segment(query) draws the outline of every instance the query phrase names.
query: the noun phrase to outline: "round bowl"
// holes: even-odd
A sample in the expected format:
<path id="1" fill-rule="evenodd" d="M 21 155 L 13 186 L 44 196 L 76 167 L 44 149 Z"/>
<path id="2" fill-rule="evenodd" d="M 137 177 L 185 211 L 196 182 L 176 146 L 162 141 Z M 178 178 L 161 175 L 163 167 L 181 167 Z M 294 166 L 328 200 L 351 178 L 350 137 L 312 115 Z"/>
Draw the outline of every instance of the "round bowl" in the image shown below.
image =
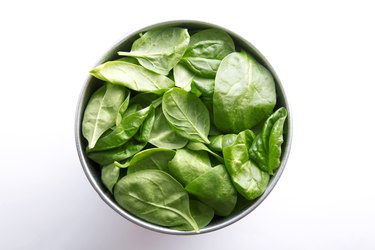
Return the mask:
<path id="1" fill-rule="evenodd" d="M 284 142 L 282 146 L 281 164 L 270 180 L 269 185 L 263 194 L 258 198 L 250 203 L 248 203 L 241 209 L 236 211 L 231 215 L 227 217 L 214 220 L 207 226 L 201 229 L 199 233 L 206 233 L 221 229 L 239 220 L 250 213 L 263 202 L 275 186 L 279 179 L 285 167 L 291 147 L 292 130 L 291 113 L 284 90 L 281 83 L 271 65 L 259 51 L 249 42 L 240 36 L 229 30 L 213 24 L 198 21 L 184 20 L 172 21 L 154 24 L 131 33 L 109 50 L 97 64 L 98 65 L 110 60 L 114 60 L 118 58 L 117 51 L 129 51 L 133 42 L 139 37 L 139 33 L 158 27 L 166 27 L 177 26 L 192 29 L 216 28 L 221 29 L 228 33 L 233 39 L 236 45 L 247 51 L 272 73 L 275 81 L 277 94 L 277 101 L 276 108 L 283 106 L 288 110 L 288 115 L 284 127 Z M 84 110 L 90 97 L 95 90 L 101 86 L 101 81 L 91 76 L 89 76 L 83 87 L 78 103 L 75 122 L 75 135 L 77 151 L 84 171 L 89 181 L 95 190 L 104 201 L 115 211 L 125 218 L 134 223 L 145 228 L 161 233 L 181 235 L 193 235 L 197 233 L 188 231 L 190 232 L 172 230 L 164 227 L 152 224 L 136 217 L 126 211 L 117 204 L 112 195 L 101 182 L 100 171 L 99 166 L 88 158 L 85 153 L 86 142 L 82 135 L 81 123 L 82 121 Z"/>

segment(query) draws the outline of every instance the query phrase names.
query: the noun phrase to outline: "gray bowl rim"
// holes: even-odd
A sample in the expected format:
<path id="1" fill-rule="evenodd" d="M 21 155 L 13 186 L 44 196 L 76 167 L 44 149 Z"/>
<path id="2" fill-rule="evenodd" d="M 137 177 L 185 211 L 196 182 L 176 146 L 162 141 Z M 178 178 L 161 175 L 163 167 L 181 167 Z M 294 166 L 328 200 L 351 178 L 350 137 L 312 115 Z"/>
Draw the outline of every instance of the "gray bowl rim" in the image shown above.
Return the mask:
<path id="1" fill-rule="evenodd" d="M 142 28 L 130 33 L 106 52 L 96 65 L 98 65 L 106 61 L 108 55 L 112 53 L 114 49 L 122 44 L 135 35 L 150 29 L 162 26 L 174 26 L 195 25 L 221 29 L 231 35 L 236 40 L 245 43 L 247 47 L 251 48 L 253 54 L 254 54 L 263 61 L 262 63 L 272 74 L 279 91 L 278 95 L 283 96 L 285 106 L 288 111 L 287 123 L 288 125 L 288 130 L 284 139 L 284 153 L 283 151 L 281 162 L 276 174 L 273 176 L 269 185 L 263 194 L 252 204 L 246 209 L 235 216 L 215 225 L 209 225 L 201 229 L 199 234 L 193 231 L 180 231 L 169 229 L 164 227 L 149 223 L 134 216 L 127 212 L 109 198 L 95 180 L 88 164 L 84 156 L 84 147 L 81 140 L 81 121 L 84 109 L 83 101 L 87 87 L 88 87 L 92 76 L 88 76 L 87 80 L 82 88 L 78 101 L 75 117 L 75 139 L 78 155 L 84 172 L 91 185 L 106 204 L 123 217 L 139 226 L 156 232 L 173 235 L 197 235 L 212 232 L 226 227 L 238 221 L 256 209 L 267 197 L 274 188 L 281 176 L 285 168 L 290 152 L 291 148 L 293 127 L 292 122 L 292 113 L 283 87 L 274 69 L 265 57 L 246 39 L 232 31 L 218 25 L 203 21 L 191 20 L 173 20 L 156 23 Z"/>

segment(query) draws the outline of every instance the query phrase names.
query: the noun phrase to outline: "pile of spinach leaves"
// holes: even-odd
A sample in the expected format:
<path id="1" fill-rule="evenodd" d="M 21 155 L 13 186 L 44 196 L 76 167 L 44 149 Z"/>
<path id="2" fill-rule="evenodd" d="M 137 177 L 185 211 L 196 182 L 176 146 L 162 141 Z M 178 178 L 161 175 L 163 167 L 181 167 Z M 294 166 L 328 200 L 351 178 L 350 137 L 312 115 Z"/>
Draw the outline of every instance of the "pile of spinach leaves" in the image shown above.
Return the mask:
<path id="1" fill-rule="evenodd" d="M 268 185 L 270 177 L 279 166 L 283 139 L 283 126 L 288 112 L 283 106 L 274 111 L 277 97 L 274 80 L 270 72 L 260 64 L 248 53 L 236 47 L 231 37 L 224 31 L 217 29 L 208 29 L 190 32 L 182 27 L 153 29 L 143 34 L 133 44 L 130 52 L 118 52 L 119 59 L 101 64 L 90 72 L 93 76 L 103 81 L 103 86 L 94 92 L 87 104 L 82 121 L 82 132 L 87 141 L 87 156 L 101 167 L 101 178 L 103 183 L 121 207 L 130 213 L 151 223 L 177 230 L 200 232 L 200 228 L 207 226 L 215 216 L 229 216 L 244 198 L 251 201 L 262 195 Z"/>

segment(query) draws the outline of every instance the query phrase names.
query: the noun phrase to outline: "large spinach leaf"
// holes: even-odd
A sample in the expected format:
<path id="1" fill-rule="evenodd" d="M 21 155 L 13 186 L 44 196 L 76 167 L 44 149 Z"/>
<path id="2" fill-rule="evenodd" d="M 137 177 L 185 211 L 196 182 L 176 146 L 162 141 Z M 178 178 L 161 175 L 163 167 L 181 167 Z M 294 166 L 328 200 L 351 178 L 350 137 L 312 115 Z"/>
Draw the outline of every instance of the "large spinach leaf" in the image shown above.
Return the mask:
<path id="1" fill-rule="evenodd" d="M 231 182 L 230 178 L 228 174 L 223 165 L 218 165 L 207 172 L 201 175 L 188 184 L 185 188 L 189 193 L 196 197 L 202 202 L 214 209 L 216 214 L 220 216 L 227 216 L 231 213 L 235 206 L 237 198 L 237 193 Z"/>
<path id="2" fill-rule="evenodd" d="M 168 75 L 169 71 L 178 63 L 184 54 L 189 43 L 190 38 L 187 29 L 179 28 L 164 28 L 154 29 L 147 32 L 134 42 L 130 52 L 118 52 L 119 55 L 126 56 L 135 57 L 143 67 L 156 73 L 164 75 Z"/>
<path id="3" fill-rule="evenodd" d="M 97 142 L 95 146 L 91 151 L 101 151 L 115 148 L 120 146 L 124 144 L 132 138 L 136 134 L 140 127 L 153 109 L 153 105 L 148 107 L 127 116 L 123 119 L 119 125 L 110 133 L 100 138 Z"/>
<path id="4" fill-rule="evenodd" d="M 97 90 L 91 97 L 88 103 L 84 112 L 82 124 L 82 132 L 83 136 L 87 139 L 89 148 L 93 148 L 99 138 L 103 133 L 114 125 L 118 110 L 125 98 L 125 88 L 120 86 L 116 86 L 111 84 L 106 84 Z"/>
<path id="5" fill-rule="evenodd" d="M 159 148 L 151 148 L 140 152 L 133 156 L 133 158 L 129 161 L 128 166 L 128 174 L 147 169 L 156 169 L 168 172 L 168 162 L 172 160 L 176 153 L 174 150 Z"/>
<path id="6" fill-rule="evenodd" d="M 235 51 L 235 47 L 232 38 L 225 32 L 221 30 L 217 29 L 206 29 L 195 34 L 191 36 L 190 42 L 188 47 L 181 61 L 183 63 L 191 70 L 196 74 L 200 76 L 207 77 L 215 77 L 218 68 L 220 64 L 222 59 L 227 55 Z"/>
<path id="7" fill-rule="evenodd" d="M 287 110 L 283 107 L 275 111 L 266 121 L 263 127 L 262 131 L 256 138 L 249 151 L 250 158 L 256 162 L 261 169 L 269 173 L 269 174 L 273 174 L 274 170 L 278 168 L 280 164 L 281 149 L 281 145 L 283 142 L 283 129 L 285 120 L 287 116 Z"/>
<path id="8" fill-rule="evenodd" d="M 130 213 L 149 222 L 159 225 L 168 227 L 172 227 L 184 225 L 191 230 L 199 231 L 198 225 L 192 217 L 190 212 L 189 203 L 189 198 L 188 194 L 176 180 L 168 174 L 159 170 L 145 170 L 130 174 L 124 177 L 115 185 L 114 192 L 114 197 L 118 204 Z"/>
<path id="9" fill-rule="evenodd" d="M 199 176 L 204 173 L 211 169 L 211 164 L 207 152 L 203 151 L 192 151 L 188 149 L 178 149 L 174 158 L 170 161 L 168 165 L 169 171 L 173 177 L 177 179 L 183 186 L 185 186 Z"/>
<path id="10" fill-rule="evenodd" d="M 166 119 L 163 113 L 161 108 L 159 107 L 160 108 L 156 109 L 155 115 L 155 119 L 151 132 L 149 142 L 153 145 L 157 147 L 171 149 L 176 149 L 184 147 L 188 142 L 189 141 L 185 138 L 181 136 L 174 131 L 172 129 Z"/>
<path id="11" fill-rule="evenodd" d="M 140 66 L 131 63 L 120 61 L 110 61 L 105 63 L 98 66 L 89 72 L 92 74 L 92 75 L 101 80 L 112 83 L 112 84 L 121 85 L 133 90 L 138 91 L 155 93 L 156 94 L 160 94 L 164 92 L 175 85 L 173 81 L 167 77 L 150 71 Z"/>
<path id="12" fill-rule="evenodd" d="M 209 142 L 207 137 L 209 132 L 210 126 L 209 114 L 207 109 L 199 98 L 194 95 L 179 88 L 173 88 L 164 94 L 162 102 L 162 106 L 163 112 L 167 120 L 173 129 L 180 135 L 192 141 L 202 142 L 208 144 Z"/>
<path id="13" fill-rule="evenodd" d="M 270 72 L 244 51 L 240 53 L 236 52 L 230 54 L 224 58 L 217 72 L 213 97 L 213 109 L 214 121 L 217 128 L 223 132 L 230 133 L 238 133 L 246 129 L 250 129 L 265 119 L 271 114 L 276 102 L 276 96 L 274 80 Z"/>

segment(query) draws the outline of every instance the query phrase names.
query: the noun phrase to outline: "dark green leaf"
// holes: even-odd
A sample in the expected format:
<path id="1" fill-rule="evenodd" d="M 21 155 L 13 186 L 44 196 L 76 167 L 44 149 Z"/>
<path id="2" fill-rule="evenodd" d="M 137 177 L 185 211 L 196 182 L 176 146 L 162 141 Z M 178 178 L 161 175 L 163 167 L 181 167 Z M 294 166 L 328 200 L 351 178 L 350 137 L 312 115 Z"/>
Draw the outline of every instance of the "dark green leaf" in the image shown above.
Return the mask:
<path id="1" fill-rule="evenodd" d="M 173 177 L 177 179 L 183 186 L 185 186 L 199 176 L 204 173 L 211 169 L 211 164 L 207 152 L 203 151 L 192 151 L 188 149 L 178 149 L 174 158 L 168 163 L 169 171 Z"/>
<path id="2" fill-rule="evenodd" d="M 210 223 L 214 216 L 214 210 L 208 206 L 199 201 L 195 200 L 190 200 L 190 211 L 192 216 L 200 229 L 206 226 Z M 171 228 L 173 229 L 183 231 L 187 231 L 191 229 L 185 225 L 181 225 Z"/>
<path id="3" fill-rule="evenodd" d="M 145 170 L 130 174 L 124 177 L 115 185 L 114 192 L 114 196 L 117 203 L 127 211 L 132 214 L 151 223 L 163 226 L 170 227 L 185 225 L 188 230 L 194 230 L 199 233 L 199 229 L 197 224 L 191 215 L 189 205 L 189 197 L 187 193 L 180 184 L 172 177 L 163 171 L 157 170 Z"/>
<path id="4" fill-rule="evenodd" d="M 232 184 L 229 176 L 223 165 L 218 165 L 207 172 L 203 174 L 188 184 L 185 188 L 188 192 L 198 198 L 202 202 L 214 209 L 216 214 L 220 216 L 227 216 L 231 213 L 235 206 L 237 199 L 237 194 L 235 189 Z"/>
<path id="5" fill-rule="evenodd" d="M 101 174 L 101 180 L 103 183 L 112 194 L 113 192 L 113 188 L 117 181 L 118 181 L 120 172 L 120 169 L 112 163 L 106 166 L 102 167 Z"/>

